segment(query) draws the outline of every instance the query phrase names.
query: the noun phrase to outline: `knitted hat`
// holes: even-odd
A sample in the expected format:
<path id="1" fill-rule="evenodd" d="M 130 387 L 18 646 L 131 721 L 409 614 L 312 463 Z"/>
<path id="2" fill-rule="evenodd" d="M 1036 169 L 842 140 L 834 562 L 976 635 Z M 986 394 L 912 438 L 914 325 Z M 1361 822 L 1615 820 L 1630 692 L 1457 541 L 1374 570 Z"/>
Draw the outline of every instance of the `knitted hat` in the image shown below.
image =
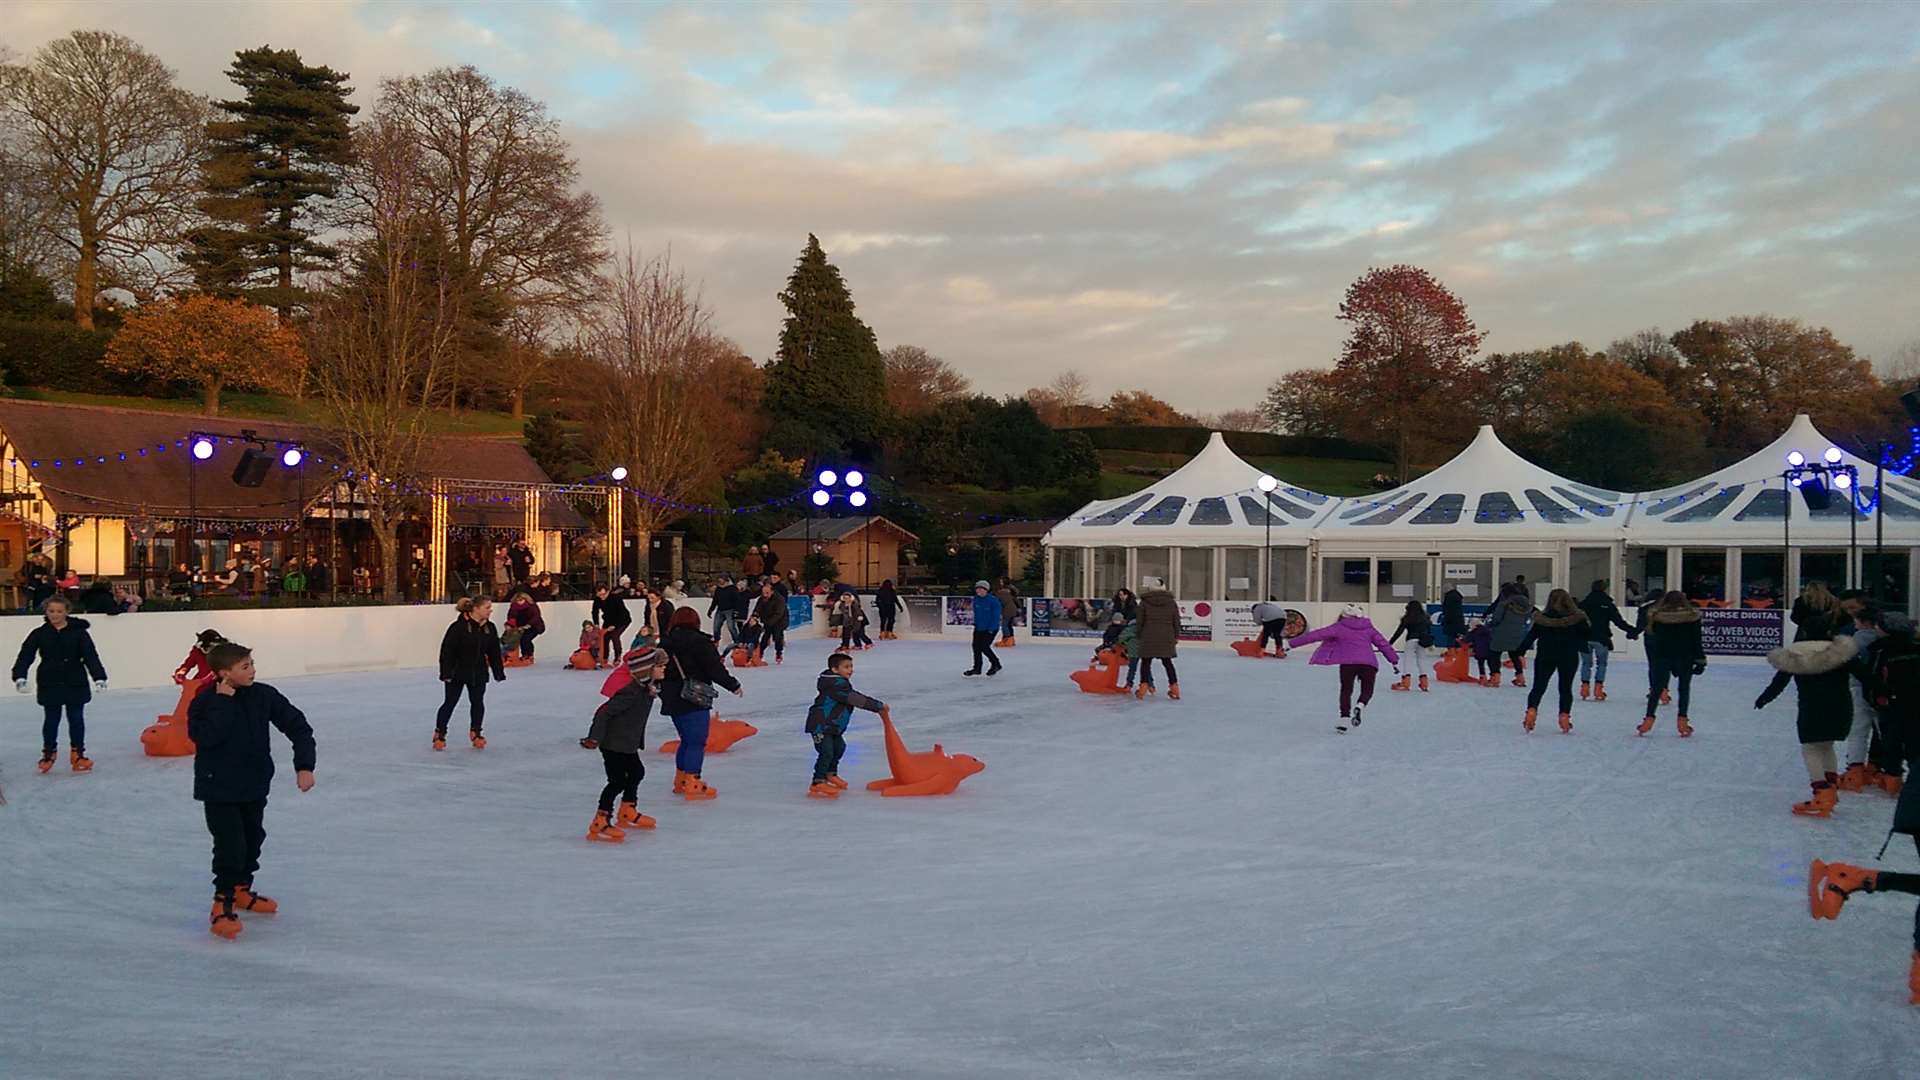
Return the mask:
<path id="1" fill-rule="evenodd" d="M 991 585 L 986 580 L 981 580 L 974 583 L 974 588 L 979 589 L 986 589 L 991 591 Z"/>
<path id="2" fill-rule="evenodd" d="M 1350 603 L 1343 607 L 1341 614 L 1342 617 L 1363 618 L 1367 617 L 1365 609 L 1358 604 Z"/>
<path id="3" fill-rule="evenodd" d="M 630 675 L 637 681 L 651 680 L 654 669 L 662 663 L 665 658 L 663 651 L 651 645 L 641 645 L 632 649 L 623 657 L 623 661 Z"/>

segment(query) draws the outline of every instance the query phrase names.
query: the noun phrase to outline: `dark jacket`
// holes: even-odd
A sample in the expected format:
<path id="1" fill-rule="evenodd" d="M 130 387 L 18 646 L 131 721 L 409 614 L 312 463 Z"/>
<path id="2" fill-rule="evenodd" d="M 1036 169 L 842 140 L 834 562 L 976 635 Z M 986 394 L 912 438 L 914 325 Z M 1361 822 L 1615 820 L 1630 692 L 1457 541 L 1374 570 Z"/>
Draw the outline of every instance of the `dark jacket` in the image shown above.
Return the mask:
<path id="1" fill-rule="evenodd" d="M 1829 611 L 1818 611 L 1807 605 L 1803 599 L 1796 597 L 1790 611 L 1790 620 L 1795 627 L 1794 641 L 1811 640 L 1831 640 L 1843 618 L 1843 613 L 1837 606 Z"/>
<path id="2" fill-rule="evenodd" d="M 1123 600 L 1116 599 L 1111 606 L 1111 611 L 1122 616 L 1124 622 L 1132 622 L 1138 619 L 1140 614 L 1140 602 L 1138 597 L 1131 595 Z"/>
<path id="3" fill-rule="evenodd" d="M 496 681 L 505 680 L 501 643 L 492 622 L 479 623 L 463 614 L 448 627 L 441 644 L 439 662 L 439 677 L 443 681 L 467 684 L 485 681 L 490 671 Z"/>
<path id="4" fill-rule="evenodd" d="M 37 702 L 42 705 L 83 705 L 91 700 L 91 681 L 105 681 L 107 676 L 88 631 L 89 624 L 86 620 L 69 616 L 65 628 L 56 631 L 50 622 L 44 622 L 29 633 L 22 644 L 12 672 L 15 682 L 25 678 L 36 654 L 40 660 L 36 675 Z"/>
<path id="5" fill-rule="evenodd" d="M 788 625 L 789 611 L 786 599 L 777 594 L 756 599 L 751 616 L 767 629 L 785 629 Z"/>
<path id="6" fill-rule="evenodd" d="M 1178 604 L 1171 593 L 1163 589 L 1150 591 L 1140 597 L 1138 621 L 1137 656 L 1142 659 L 1170 659 L 1176 657 L 1180 615 Z"/>
<path id="7" fill-rule="evenodd" d="M 193 798 L 206 802 L 255 802 L 267 799 L 275 768 L 268 726 L 276 727 L 293 743 L 295 771 L 314 770 L 316 749 L 312 730 L 303 714 L 272 686 L 257 682 L 250 686 L 236 689 L 232 695 L 221 695 L 215 686 L 207 686 L 191 702 L 188 712 L 188 732 L 195 746 Z"/>
<path id="8" fill-rule="evenodd" d="M 882 617 L 891 618 L 897 614 L 902 606 L 897 590 L 887 586 L 882 586 L 876 595 L 875 600 L 876 609 Z"/>
<path id="9" fill-rule="evenodd" d="M 1009 585 L 1000 587 L 994 591 L 995 597 L 999 600 L 1002 612 L 1001 617 L 1003 621 L 1014 618 L 1018 610 L 1017 604 L 1019 597 L 1018 592 Z"/>
<path id="10" fill-rule="evenodd" d="M 600 705 L 594 713 L 587 738 L 598 743 L 599 748 L 617 753 L 636 753 L 643 749 L 647 722 L 653 706 L 654 696 L 652 683 L 629 682 Z"/>
<path id="11" fill-rule="evenodd" d="M 1441 616 L 1441 628 L 1455 646 L 1465 644 L 1464 638 L 1467 633 L 1467 627 L 1464 611 L 1464 597 L 1457 588 L 1450 588 L 1443 596 Z"/>
<path id="12" fill-rule="evenodd" d="M 1517 653 L 1526 636 L 1529 616 L 1533 609 L 1530 599 L 1521 594 L 1510 594 L 1497 602 L 1488 614 L 1486 622 L 1492 633 L 1492 646 L 1497 653 Z"/>
<path id="13" fill-rule="evenodd" d="M 538 604 L 530 600 L 526 603 L 515 603 L 510 605 L 506 619 L 507 625 L 533 630 L 537 633 L 544 633 L 546 629 Z"/>
<path id="14" fill-rule="evenodd" d="M 762 573 L 770 575 L 777 575 L 781 557 L 769 546 L 765 551 L 762 560 L 763 564 Z"/>
<path id="15" fill-rule="evenodd" d="M 1769 652 L 1768 659 L 1778 673 L 1756 700 L 1755 709 L 1763 708 L 1777 698 L 1791 681 L 1797 688 L 1797 730 L 1801 743 L 1836 742 L 1847 738 L 1852 724 L 1854 702 L 1852 665 L 1859 647 L 1851 636 L 1829 639 L 1814 638 Z"/>
<path id="16" fill-rule="evenodd" d="M 739 690 L 740 684 L 725 667 L 711 637 L 697 628 L 684 626 L 675 628 L 665 635 L 661 645 L 668 655 L 666 674 L 659 687 L 663 713 L 671 717 L 697 711 L 706 707 L 689 704 L 680 694 L 687 680 L 704 680 L 730 692 Z"/>
<path id="17" fill-rule="evenodd" d="M 593 602 L 591 610 L 591 617 L 596 624 L 611 629 L 624 629 L 632 624 L 634 618 L 626 605 L 624 592 L 619 590 L 610 590 L 608 596 L 603 599 L 596 598 Z"/>
<path id="18" fill-rule="evenodd" d="M 740 591 L 736 585 L 726 584 L 716 588 L 710 600 L 708 615 L 711 616 L 717 613 L 724 617 L 733 616 L 738 612 L 740 605 Z"/>
<path id="19" fill-rule="evenodd" d="M 1654 611 L 1650 609 L 1645 613 L 1645 647 L 1649 664 L 1657 659 L 1665 661 L 1670 670 L 1680 670 L 1705 661 L 1700 613 L 1690 608 L 1678 611 Z"/>
<path id="20" fill-rule="evenodd" d="M 1610 650 L 1614 647 L 1612 628 L 1616 626 L 1631 637 L 1637 633 L 1636 629 L 1625 622 L 1612 598 L 1604 590 L 1592 590 L 1580 603 L 1580 608 L 1587 615 L 1590 641 L 1604 646 Z"/>
<path id="21" fill-rule="evenodd" d="M 1389 640 L 1389 644 L 1397 644 L 1404 634 L 1409 641 L 1425 649 L 1433 645 L 1432 621 L 1424 610 L 1417 614 L 1411 613 L 1404 613 L 1393 635 Z"/>
<path id="22" fill-rule="evenodd" d="M 120 603 L 113 593 L 111 587 L 104 582 L 96 582 L 83 593 L 79 601 L 81 610 L 88 614 L 96 614 L 113 616 L 122 613 Z"/>
<path id="23" fill-rule="evenodd" d="M 1536 664 L 1541 674 L 1569 659 L 1576 659 L 1580 653 L 1588 651 L 1590 640 L 1589 620 L 1585 612 L 1576 608 L 1573 612 L 1558 617 L 1542 611 L 1534 615 L 1531 626 L 1517 651 L 1527 652 L 1538 646 Z"/>
<path id="24" fill-rule="evenodd" d="M 804 730 L 810 734 L 830 724 L 843 733 L 848 729 L 853 711 L 857 708 L 876 712 L 885 707 L 883 702 L 860 693 L 852 688 L 850 678 L 836 674 L 829 669 L 819 675 L 816 686 L 817 695 L 808 712 Z"/>

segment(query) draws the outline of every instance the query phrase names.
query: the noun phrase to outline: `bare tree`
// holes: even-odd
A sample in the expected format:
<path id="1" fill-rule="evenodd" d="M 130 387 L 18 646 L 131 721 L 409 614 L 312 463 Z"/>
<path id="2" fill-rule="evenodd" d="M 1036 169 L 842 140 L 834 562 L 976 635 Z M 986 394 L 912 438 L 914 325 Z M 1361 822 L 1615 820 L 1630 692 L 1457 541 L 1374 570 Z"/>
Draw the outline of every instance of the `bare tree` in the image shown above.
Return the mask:
<path id="1" fill-rule="evenodd" d="M 971 387 L 969 381 L 945 361 L 914 345 L 897 345 L 883 354 L 888 402 L 895 413 L 901 416 L 915 416 L 924 414 L 943 402 L 965 397 Z"/>
<path id="2" fill-rule="evenodd" d="M 1920 386 L 1920 339 L 1907 342 L 1891 351 L 1878 365 L 1883 380 L 1892 388 L 1903 393 Z"/>
<path id="3" fill-rule="evenodd" d="M 355 133 L 358 160 L 349 187 L 365 232 L 356 239 L 352 268 L 315 309 L 310 350 L 314 383 L 342 439 L 342 456 L 379 544 L 384 595 L 391 602 L 399 600 L 397 529 L 416 499 L 432 411 L 444 397 L 457 325 L 456 306 L 445 264 L 444 240 L 427 205 L 418 151 L 404 127 L 378 122 Z"/>
<path id="4" fill-rule="evenodd" d="M 1203 414 L 1197 418 L 1202 425 L 1218 431 L 1236 431 L 1261 432 L 1270 430 L 1270 425 L 1257 409 L 1234 409 L 1212 414 Z"/>
<path id="5" fill-rule="evenodd" d="M 1069 369 L 1053 379 L 1048 388 L 1069 418 L 1077 410 L 1087 407 L 1092 404 L 1089 380 L 1077 369 Z"/>
<path id="6" fill-rule="evenodd" d="M 104 290 L 123 289 L 143 299 L 183 271 L 171 257 L 191 216 L 199 188 L 197 168 L 206 142 L 207 102 L 176 87 L 172 71 L 128 37 L 102 31 L 77 31 L 42 48 L 31 64 L 0 67 L 0 122 L 10 129 L 14 150 L 37 188 L 53 198 L 52 233 L 71 263 L 76 324 L 91 329 L 97 295 Z"/>

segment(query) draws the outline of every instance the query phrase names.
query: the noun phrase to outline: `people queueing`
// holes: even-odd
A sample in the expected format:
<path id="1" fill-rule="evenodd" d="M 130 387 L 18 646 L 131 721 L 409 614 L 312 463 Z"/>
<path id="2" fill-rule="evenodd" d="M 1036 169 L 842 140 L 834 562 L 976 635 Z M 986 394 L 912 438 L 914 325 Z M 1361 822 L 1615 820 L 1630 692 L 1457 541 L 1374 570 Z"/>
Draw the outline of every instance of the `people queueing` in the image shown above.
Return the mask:
<path id="1" fill-rule="evenodd" d="M 804 728 L 816 748 L 816 758 L 807 797 L 818 799 L 834 799 L 849 785 L 837 775 L 839 763 L 845 752 L 845 737 L 854 709 L 867 709 L 890 721 L 890 710 L 885 703 L 855 691 L 851 683 L 855 658 L 843 651 L 832 654 L 816 682 L 816 696 L 806 716 Z"/>
<path id="2" fill-rule="evenodd" d="M 455 707 L 464 693 L 468 700 L 470 716 L 470 744 L 478 751 L 488 745 L 482 731 L 485 714 L 484 699 L 489 677 L 494 681 L 504 681 L 505 675 L 500 638 L 491 621 L 492 601 L 484 597 L 464 597 L 456 603 L 458 614 L 443 636 L 439 654 L 439 677 L 443 685 L 444 699 L 436 715 L 432 746 L 435 751 L 445 750 L 447 728 Z"/>
<path id="3" fill-rule="evenodd" d="M 108 676 L 89 632 L 89 622 L 71 616 L 71 603 L 57 594 L 41 602 L 43 622 L 27 634 L 20 647 L 12 673 L 18 693 L 28 692 L 27 676 L 37 657 L 39 663 L 35 675 L 36 700 L 44 712 L 42 754 L 37 769 L 44 774 L 52 769 L 56 759 L 62 712 L 66 719 L 70 751 L 70 768 L 77 773 L 91 772 L 94 764 L 85 751 L 85 706 L 91 701 L 93 689 L 106 690 Z"/>
<path id="4" fill-rule="evenodd" d="M 1536 613 L 1518 651 L 1523 656 L 1537 647 L 1535 666 L 1535 682 L 1528 695 L 1522 729 L 1530 733 L 1534 730 L 1539 706 L 1546 692 L 1550 678 L 1558 679 L 1558 724 L 1563 735 L 1572 732 L 1571 712 L 1574 693 L 1573 684 L 1581 656 L 1585 653 L 1590 637 L 1589 618 L 1566 589 L 1553 589 L 1549 596 L 1546 608 Z"/>

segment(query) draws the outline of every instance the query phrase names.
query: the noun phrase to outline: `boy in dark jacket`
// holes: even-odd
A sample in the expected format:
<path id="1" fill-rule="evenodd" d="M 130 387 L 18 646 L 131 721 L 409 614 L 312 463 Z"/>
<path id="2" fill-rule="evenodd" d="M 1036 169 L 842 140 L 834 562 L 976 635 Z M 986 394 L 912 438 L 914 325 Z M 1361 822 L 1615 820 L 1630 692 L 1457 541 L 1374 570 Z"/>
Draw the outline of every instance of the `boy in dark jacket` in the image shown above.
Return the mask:
<path id="1" fill-rule="evenodd" d="M 71 604 L 63 597 L 49 597 L 42 605 L 44 622 L 32 630 L 23 641 L 12 672 L 17 691 L 27 693 L 27 674 L 37 654 L 40 660 L 36 676 L 37 703 L 44 709 L 43 752 L 38 768 L 42 774 L 51 770 L 55 761 L 61 714 L 65 711 L 69 734 L 71 768 L 75 772 L 89 772 L 94 765 L 85 753 L 84 707 L 91 699 L 90 676 L 94 687 L 105 691 L 107 676 L 84 619 L 70 618 Z"/>
<path id="2" fill-rule="evenodd" d="M 277 902 L 252 890 L 264 839 L 263 815 L 275 769 L 268 726 L 278 728 L 293 744 L 297 787 L 304 793 L 314 787 L 315 740 L 304 715 L 273 687 L 257 682 L 250 649 L 226 641 L 210 650 L 209 663 L 219 680 L 192 700 L 188 713 L 189 734 L 195 745 L 193 798 L 202 802 L 213 845 L 212 869 L 215 893 L 210 919 L 210 932 L 230 941 L 242 932 L 236 909 L 264 915 L 277 912 Z"/>
<path id="3" fill-rule="evenodd" d="M 845 751 L 844 735 L 850 724 L 852 713 L 857 708 L 877 712 L 883 719 L 890 720 L 890 710 L 884 703 L 855 691 L 850 683 L 855 661 L 846 652 L 837 652 L 829 657 L 826 669 L 818 677 L 816 698 L 807 715 L 804 729 L 811 737 L 818 752 L 808 798 L 835 799 L 847 785 L 837 774 L 838 764 Z"/>
<path id="4" fill-rule="evenodd" d="M 639 753 L 643 748 L 646 725 L 655 697 L 655 682 L 666 674 L 666 654 L 657 647 L 640 646 L 623 658 L 632 679 L 595 710 L 588 735 L 580 741 L 583 748 L 601 750 L 607 782 L 600 795 L 598 809 L 587 833 L 587 840 L 622 843 L 626 828 L 654 829 L 656 820 L 637 811 L 637 787 L 645 776 Z M 616 820 L 613 802 L 617 793 L 622 799 Z"/>
<path id="5" fill-rule="evenodd" d="M 1582 652 L 1579 665 L 1580 695 L 1582 700 L 1606 701 L 1605 684 L 1610 653 L 1614 647 L 1612 628 L 1616 626 L 1628 635 L 1629 641 L 1638 635 L 1636 629 L 1625 622 L 1617 606 L 1606 591 L 1606 580 L 1597 580 L 1592 583 L 1590 591 L 1579 603 L 1588 620 L 1589 648 Z"/>

